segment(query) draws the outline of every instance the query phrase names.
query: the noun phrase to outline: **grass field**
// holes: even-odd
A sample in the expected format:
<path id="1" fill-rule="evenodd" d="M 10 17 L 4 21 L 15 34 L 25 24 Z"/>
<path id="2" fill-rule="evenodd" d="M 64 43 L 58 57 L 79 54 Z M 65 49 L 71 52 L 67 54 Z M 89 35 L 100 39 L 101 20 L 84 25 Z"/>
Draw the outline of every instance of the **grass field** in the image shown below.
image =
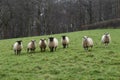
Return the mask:
<path id="1" fill-rule="evenodd" d="M 120 29 L 96 29 L 98 30 L 93 30 L 81 31 L 69 33 L 57 34 L 51 36 L 57 37 L 59 41 L 59 45 L 56 52 L 49 52 L 49 48 L 48 47 L 46 52 L 40 52 L 38 45 L 35 53 L 30 54 L 26 52 L 27 43 L 32 39 L 34 39 L 37 41 L 37 45 L 38 43 L 40 38 L 46 38 L 46 39 L 51 35 L 41 36 L 32 37 L 20 38 L 12 39 L 0 40 L 0 80 L 120 80 Z M 92 50 L 90 51 L 84 51 L 81 44 L 82 42 L 82 37 L 85 35 L 92 37 L 94 41 L 94 46 Z M 14 53 L 12 49 L 12 44 L 17 40 L 22 40 L 23 42 L 23 47 L 24 47 L 21 53 L 21 55 L 14 55 Z M 102 36 L 104 32 L 109 32 L 111 35 L 112 41 L 108 47 L 106 49 L 101 43 L 101 36 Z M 69 48 L 63 49 L 61 44 L 60 41 L 61 35 L 65 35 L 69 36 L 70 40 L 70 43 Z"/>

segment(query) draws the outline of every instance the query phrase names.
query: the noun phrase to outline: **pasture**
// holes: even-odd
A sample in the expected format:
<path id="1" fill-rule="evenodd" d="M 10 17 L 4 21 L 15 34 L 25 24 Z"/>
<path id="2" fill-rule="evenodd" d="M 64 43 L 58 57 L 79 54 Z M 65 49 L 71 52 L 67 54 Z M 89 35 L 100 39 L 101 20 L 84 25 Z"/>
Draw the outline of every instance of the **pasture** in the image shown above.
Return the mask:
<path id="1" fill-rule="evenodd" d="M 58 34 L 42 36 L 29 37 L 0 40 L 0 79 L 3 80 L 120 80 L 120 29 L 96 29 L 98 30 L 93 30 L 79 31 L 75 32 Z M 40 50 L 38 46 L 39 40 L 42 38 L 46 38 L 47 40 L 49 36 L 53 36 L 57 38 L 59 42 L 59 46 L 55 52 L 50 52 L 48 46 L 46 52 L 40 52 Z M 94 42 L 94 46 L 92 50 L 86 51 L 82 48 L 82 37 L 86 35 L 92 38 Z M 12 49 L 12 46 L 16 40 L 22 40 L 23 42 L 23 49 L 21 53 L 21 55 L 15 55 Z M 112 41 L 106 49 L 102 43 L 101 45 L 101 37 L 105 32 L 109 32 L 111 35 L 111 41 Z M 37 43 L 37 48 L 34 53 L 27 53 L 27 50 L 26 50 L 28 42 L 33 39 L 35 39 Z M 61 36 L 63 35 L 67 35 L 70 39 L 70 43 L 68 48 L 64 49 L 62 48 L 61 41 Z"/>

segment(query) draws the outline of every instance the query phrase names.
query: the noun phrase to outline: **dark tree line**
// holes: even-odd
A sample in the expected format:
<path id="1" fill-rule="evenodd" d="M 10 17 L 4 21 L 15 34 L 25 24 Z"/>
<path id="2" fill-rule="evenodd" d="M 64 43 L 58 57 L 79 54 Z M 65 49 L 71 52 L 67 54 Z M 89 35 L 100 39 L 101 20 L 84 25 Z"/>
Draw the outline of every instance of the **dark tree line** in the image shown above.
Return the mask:
<path id="1" fill-rule="evenodd" d="M 107 21 L 105 20 L 120 18 L 120 0 L 0 0 L 0 39 L 11 38 L 15 37 L 31 36 L 42 35 L 58 33 L 75 31 L 77 30 L 81 30 L 81 26 L 90 24 L 102 21 Z"/>

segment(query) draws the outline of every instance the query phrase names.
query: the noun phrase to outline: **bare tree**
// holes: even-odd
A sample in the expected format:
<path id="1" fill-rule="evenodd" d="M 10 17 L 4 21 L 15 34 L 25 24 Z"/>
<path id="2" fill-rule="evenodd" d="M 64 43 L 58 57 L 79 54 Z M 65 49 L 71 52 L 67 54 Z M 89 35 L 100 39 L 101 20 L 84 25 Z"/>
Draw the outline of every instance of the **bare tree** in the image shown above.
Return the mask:
<path id="1" fill-rule="evenodd" d="M 81 30 L 82 28 L 81 26 L 90 24 L 111 19 L 120 18 L 120 0 L 0 0 L 0 39 L 10 38 L 14 37 L 33 36 L 41 35 L 58 33 L 75 31 L 77 30 Z"/>

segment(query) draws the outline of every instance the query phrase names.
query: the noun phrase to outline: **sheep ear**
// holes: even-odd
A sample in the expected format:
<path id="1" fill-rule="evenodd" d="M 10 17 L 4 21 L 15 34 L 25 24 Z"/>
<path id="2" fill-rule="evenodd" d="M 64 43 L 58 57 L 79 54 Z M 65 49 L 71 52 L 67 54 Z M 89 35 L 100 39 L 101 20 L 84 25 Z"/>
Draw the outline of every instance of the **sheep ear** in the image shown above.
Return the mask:
<path id="1" fill-rule="evenodd" d="M 66 37 L 66 35 L 61 36 L 64 37 Z"/>
<path id="2" fill-rule="evenodd" d="M 20 42 L 18 41 L 22 42 L 22 40 L 19 40 L 15 42 Z"/>
<path id="3" fill-rule="evenodd" d="M 84 39 L 85 39 L 84 35 L 83 38 Z"/>
<path id="4" fill-rule="evenodd" d="M 49 36 L 49 40 L 51 38 L 55 38 L 51 36 L 50 38 Z"/>
<path id="5" fill-rule="evenodd" d="M 109 33 L 107 32 L 104 33 L 105 35 Z"/>
<path id="6" fill-rule="evenodd" d="M 109 35 L 108 31 L 106 34 Z"/>

